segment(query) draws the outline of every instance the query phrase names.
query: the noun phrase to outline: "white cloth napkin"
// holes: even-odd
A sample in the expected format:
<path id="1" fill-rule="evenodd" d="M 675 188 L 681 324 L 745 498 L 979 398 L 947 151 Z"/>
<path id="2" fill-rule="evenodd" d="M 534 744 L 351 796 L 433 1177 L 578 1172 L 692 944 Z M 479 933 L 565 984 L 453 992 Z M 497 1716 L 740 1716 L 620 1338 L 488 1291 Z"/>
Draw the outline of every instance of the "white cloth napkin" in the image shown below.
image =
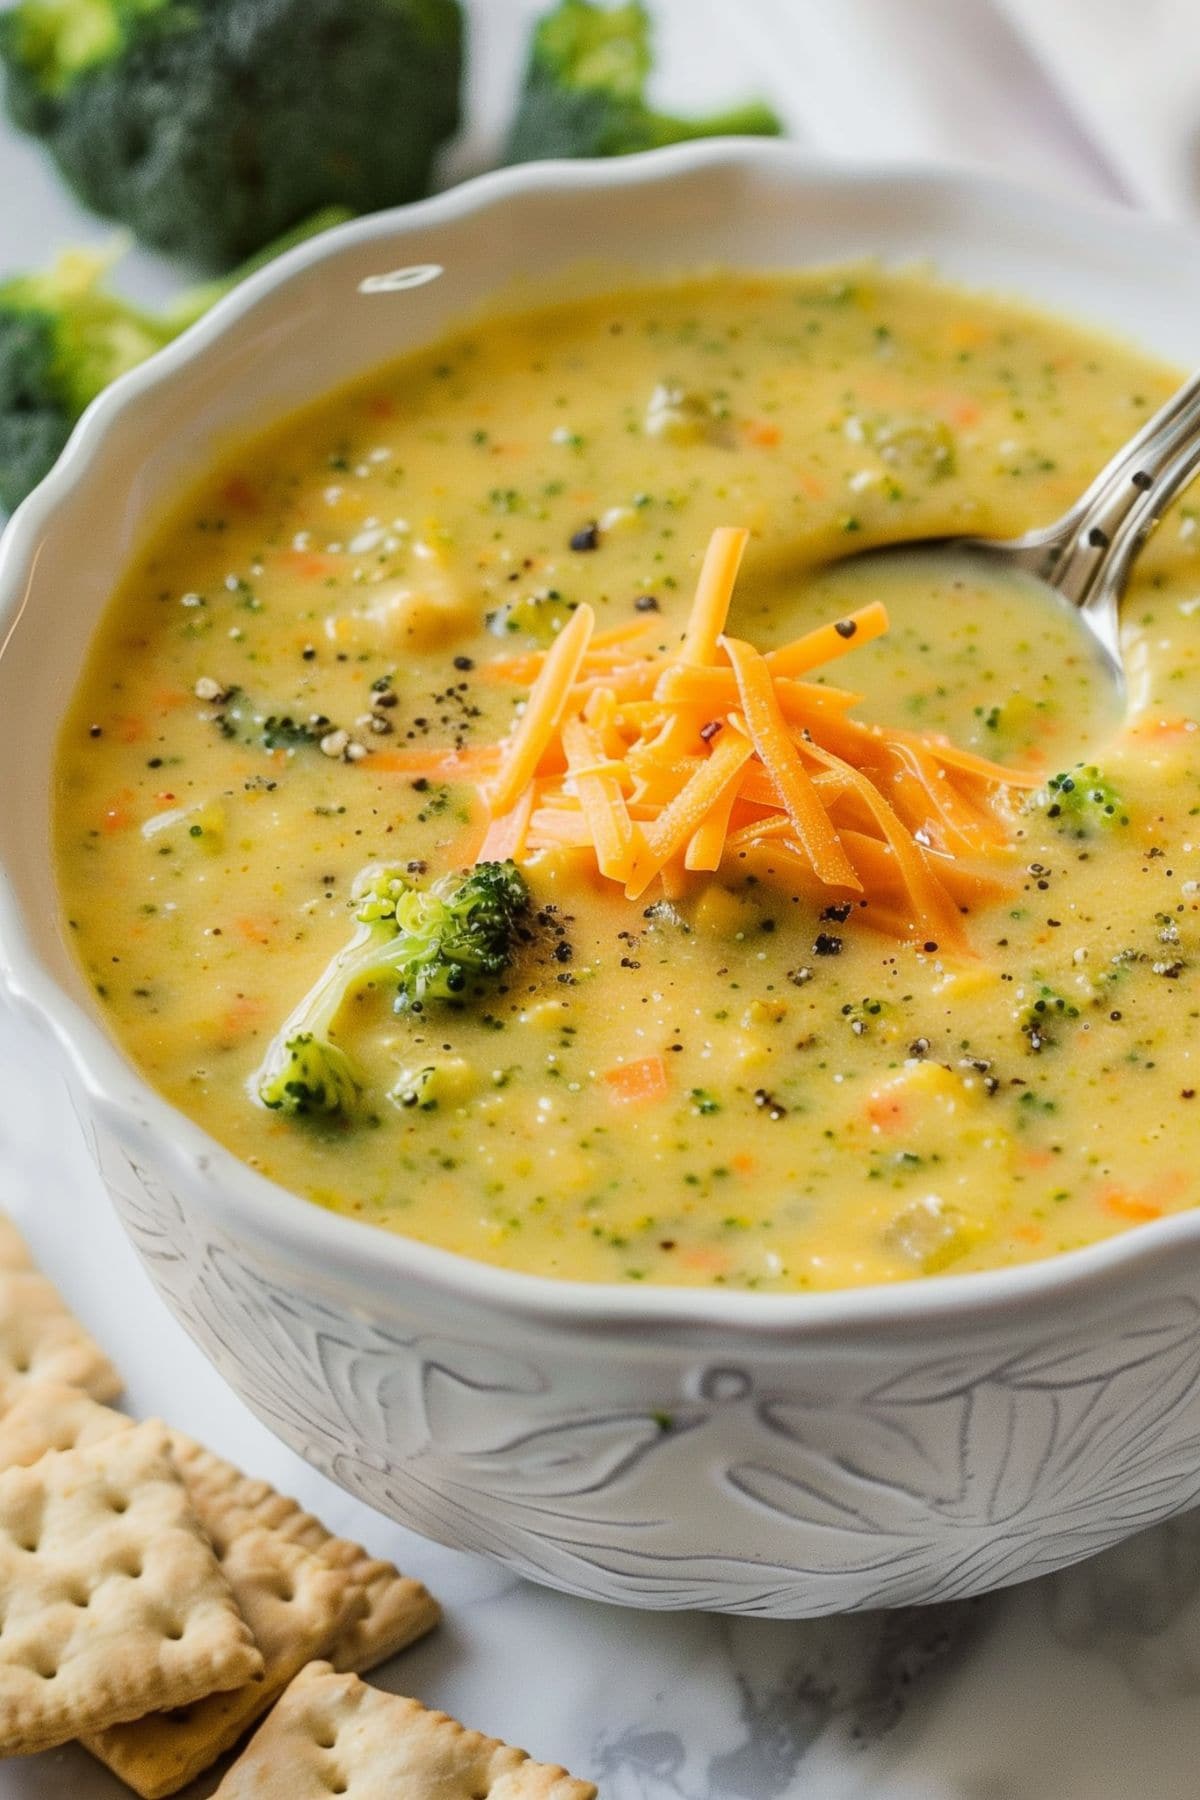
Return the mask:
<path id="1" fill-rule="evenodd" d="M 1200 215 L 1200 5 L 1197 0 L 1141 0 L 1133 7 L 1120 0 L 1002 0 L 1009 16 L 1053 79 L 1095 145 L 1102 147 L 1133 200 L 1157 212 Z"/>
<path id="2" fill-rule="evenodd" d="M 837 155 L 945 161 L 995 167 L 1022 178 L 1171 213 L 1200 212 L 1200 0 L 992 0 L 710 0 L 755 42 L 764 66 L 775 71 L 776 97 L 813 146 Z"/>

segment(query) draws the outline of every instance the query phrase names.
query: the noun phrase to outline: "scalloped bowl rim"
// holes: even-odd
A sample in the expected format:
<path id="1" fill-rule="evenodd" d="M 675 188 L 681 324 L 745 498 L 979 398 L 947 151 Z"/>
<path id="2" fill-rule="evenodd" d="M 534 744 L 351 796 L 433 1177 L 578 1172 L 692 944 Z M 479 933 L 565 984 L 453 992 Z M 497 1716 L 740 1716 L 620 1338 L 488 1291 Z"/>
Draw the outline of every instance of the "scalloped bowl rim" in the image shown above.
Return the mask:
<path id="1" fill-rule="evenodd" d="M 1077 1297 L 1088 1288 L 1123 1285 L 1129 1271 L 1172 1258 L 1185 1246 L 1200 1247 L 1200 1208 L 1142 1225 L 1091 1246 L 1006 1268 L 813 1293 L 782 1294 L 583 1282 L 504 1269 L 325 1209 L 253 1170 L 151 1087 L 82 1004 L 67 992 L 38 956 L 7 878 L 0 868 L 0 994 L 54 1038 L 96 1111 L 124 1141 L 147 1133 L 181 1175 L 189 1197 L 203 1181 L 205 1201 L 235 1229 L 250 1218 L 260 1237 L 320 1263 L 343 1286 L 403 1277 L 551 1332 L 589 1329 L 604 1335 L 659 1325 L 666 1336 L 698 1332 L 720 1339 L 793 1341 L 973 1317 L 982 1325 L 992 1315 Z M 226 332 L 293 277 L 365 243 L 395 239 L 547 192 L 644 187 L 705 166 L 772 164 L 848 187 L 968 192 L 1161 242 L 1184 235 L 1182 227 L 1099 202 L 1062 198 L 995 176 L 921 165 L 830 162 L 790 144 L 716 139 L 605 162 L 546 162 L 493 171 L 423 201 L 350 222 L 290 251 L 248 279 L 173 343 L 108 388 L 85 412 L 54 468 L 0 532 L 0 657 L 19 621 L 36 565 L 38 546 L 60 504 L 102 466 L 106 435 L 115 422 L 170 387 L 177 373 L 197 363 Z"/>

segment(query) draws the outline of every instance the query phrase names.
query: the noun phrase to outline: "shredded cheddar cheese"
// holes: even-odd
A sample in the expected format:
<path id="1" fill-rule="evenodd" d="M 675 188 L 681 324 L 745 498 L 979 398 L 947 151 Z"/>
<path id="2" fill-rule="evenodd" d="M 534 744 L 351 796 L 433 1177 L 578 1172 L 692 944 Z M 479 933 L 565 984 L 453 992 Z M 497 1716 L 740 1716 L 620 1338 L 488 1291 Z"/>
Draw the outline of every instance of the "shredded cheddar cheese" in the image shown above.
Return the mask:
<path id="1" fill-rule="evenodd" d="M 815 896 L 850 900 L 864 922 L 886 932 L 967 951 L 960 912 L 1003 886 L 995 858 L 1008 836 L 996 799 L 1005 787 L 1036 787 L 1040 777 L 957 750 L 942 738 L 860 723 L 849 716 L 858 694 L 801 678 L 887 631 L 887 608 L 876 602 L 765 654 L 724 631 L 748 532 L 723 526 L 711 538 L 678 652 L 634 655 L 635 626 L 596 634 L 593 609 L 581 604 L 548 652 L 498 659 L 485 672 L 492 679 L 532 683 L 520 720 L 504 742 L 460 755 L 459 772 L 476 785 L 489 817 L 479 859 L 509 856 L 519 862 L 558 846 L 589 849 L 600 874 L 637 901 L 659 880 L 667 893 L 679 892 L 689 872 L 716 872 L 729 862 L 749 866 L 762 877 L 796 883 Z M 397 756 L 397 767 L 452 771 L 453 752 Z"/>

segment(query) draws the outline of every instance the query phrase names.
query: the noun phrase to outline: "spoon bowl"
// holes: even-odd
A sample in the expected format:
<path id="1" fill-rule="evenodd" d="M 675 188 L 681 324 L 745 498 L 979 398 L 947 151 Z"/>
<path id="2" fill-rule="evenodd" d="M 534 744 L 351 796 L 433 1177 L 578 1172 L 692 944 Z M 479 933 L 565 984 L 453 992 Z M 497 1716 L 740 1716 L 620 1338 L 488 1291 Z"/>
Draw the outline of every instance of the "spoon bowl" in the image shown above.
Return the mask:
<path id="1" fill-rule="evenodd" d="M 995 575 L 1015 574 L 1038 582 L 1075 611 L 1121 697 L 1125 690 L 1125 671 L 1119 633 L 1120 602 L 1137 554 L 1171 502 L 1200 469 L 1200 375 L 1193 375 L 1103 467 L 1079 499 L 1054 523 L 1014 539 L 989 539 L 957 535 L 871 548 L 861 554 L 879 562 L 914 551 L 984 561 Z"/>

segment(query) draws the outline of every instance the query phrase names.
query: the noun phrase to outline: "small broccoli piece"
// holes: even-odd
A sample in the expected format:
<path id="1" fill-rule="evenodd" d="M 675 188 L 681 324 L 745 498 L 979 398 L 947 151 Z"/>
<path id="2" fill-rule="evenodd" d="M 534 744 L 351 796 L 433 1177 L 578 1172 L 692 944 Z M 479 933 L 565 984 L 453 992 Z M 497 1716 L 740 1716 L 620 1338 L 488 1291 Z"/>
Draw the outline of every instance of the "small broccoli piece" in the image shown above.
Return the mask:
<path id="1" fill-rule="evenodd" d="M 1120 794 L 1095 765 L 1076 764 L 1072 769 L 1054 775 L 1031 798 L 1031 806 L 1042 811 L 1064 833 L 1083 840 L 1100 830 L 1129 824 L 1129 818 Z"/>
<path id="2" fill-rule="evenodd" d="M 334 1041 L 338 1018 L 348 1002 L 370 990 L 390 994 L 395 1011 L 418 1010 L 429 1000 L 461 1000 L 473 980 L 494 979 L 506 969 L 518 945 L 529 904 L 528 888 L 514 863 L 483 863 L 466 877 L 448 877 L 424 890 L 416 888 L 405 872 L 389 867 L 366 871 L 356 885 L 354 901 L 358 931 L 284 1023 L 253 1083 L 262 1104 L 294 1115 L 351 1117 L 358 1111 L 365 1084 L 348 1053 Z"/>
<path id="3" fill-rule="evenodd" d="M 935 480 L 954 474 L 956 464 L 956 442 L 950 429 L 943 421 L 924 415 L 895 415 L 876 418 L 863 424 L 862 434 L 889 468 L 909 476 Z"/>
<path id="4" fill-rule="evenodd" d="M 539 159 L 621 155 L 703 137 L 781 134 L 781 122 L 765 104 L 754 102 L 710 117 L 689 121 L 654 111 L 645 99 L 651 67 L 650 19 L 642 0 L 609 7 L 586 0 L 559 0 L 559 4 L 535 25 L 522 94 L 503 158 L 510 164 Z"/>
<path id="5" fill-rule="evenodd" d="M 1079 1015 L 1079 1006 L 1045 983 L 1040 982 L 1034 995 L 1017 1015 L 1017 1022 L 1032 1052 L 1037 1053 L 1056 1042 L 1055 1027 L 1058 1021 L 1076 1019 Z"/>
<path id="6" fill-rule="evenodd" d="M 546 590 L 520 597 L 489 613 L 486 620 L 488 630 L 498 636 L 525 634 L 541 644 L 551 643 L 572 616 L 576 606 L 555 589 Z"/>
<path id="7" fill-rule="evenodd" d="M 282 1042 L 274 1054 L 270 1066 L 260 1077 L 258 1091 L 264 1106 L 296 1116 L 317 1114 L 348 1116 L 356 1110 L 363 1086 L 349 1057 L 327 1038 L 319 1038 L 310 1032 L 297 1032 Z"/>
<path id="8" fill-rule="evenodd" d="M 51 469 L 83 411 L 109 383 L 138 365 L 177 336 L 251 270 L 308 236 L 346 219 L 347 213 L 331 208 L 309 220 L 231 278 L 183 294 L 160 317 L 141 310 L 109 291 L 104 282 L 113 254 L 71 249 L 45 272 L 16 277 L 0 285 L 0 510 L 12 510 Z"/>
<path id="9" fill-rule="evenodd" d="M 5 66 L 8 111 L 17 125 L 42 139 L 84 204 L 127 224 L 145 242 L 220 270 L 253 253 L 317 209 L 334 203 L 360 213 L 416 198 L 427 191 L 435 151 L 457 129 L 464 25 L 458 0 L 158 0 L 23 0 L 0 17 L 0 61 Z"/>

